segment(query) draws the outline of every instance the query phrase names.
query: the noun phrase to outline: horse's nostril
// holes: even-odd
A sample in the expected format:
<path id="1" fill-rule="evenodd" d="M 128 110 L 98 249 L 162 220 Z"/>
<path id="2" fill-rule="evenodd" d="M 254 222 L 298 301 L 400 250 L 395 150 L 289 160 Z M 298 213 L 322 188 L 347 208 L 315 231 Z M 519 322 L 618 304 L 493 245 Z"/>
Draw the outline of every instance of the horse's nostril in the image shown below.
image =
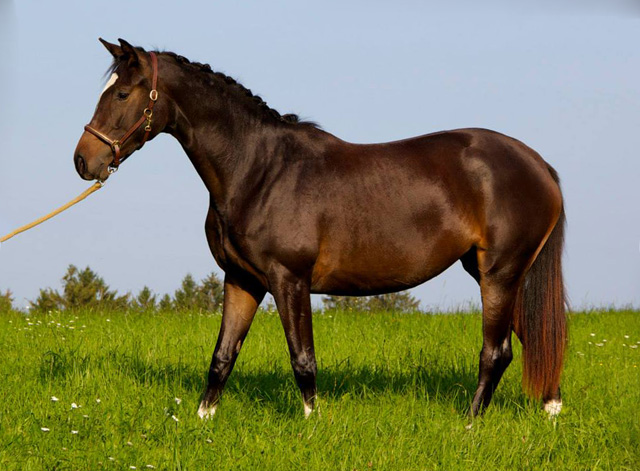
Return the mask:
<path id="1" fill-rule="evenodd" d="M 76 154 L 75 159 L 74 159 L 77 172 L 81 175 L 85 173 L 86 169 L 86 163 L 84 159 L 81 154 Z"/>

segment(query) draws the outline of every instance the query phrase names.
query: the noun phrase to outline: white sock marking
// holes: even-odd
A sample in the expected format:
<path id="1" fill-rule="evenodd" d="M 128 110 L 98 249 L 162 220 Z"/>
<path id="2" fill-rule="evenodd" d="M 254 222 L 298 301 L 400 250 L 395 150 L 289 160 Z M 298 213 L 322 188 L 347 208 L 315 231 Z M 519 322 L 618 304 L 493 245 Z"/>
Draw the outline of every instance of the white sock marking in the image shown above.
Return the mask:
<path id="1" fill-rule="evenodd" d="M 562 408 L 562 402 L 561 400 L 557 400 L 553 399 L 555 400 L 551 400 L 544 404 L 544 410 L 548 413 L 550 418 L 553 417 L 557 416 L 560 412 Z"/>
<path id="2" fill-rule="evenodd" d="M 102 96 L 106 91 L 108 89 L 112 86 L 114 85 L 118 78 L 118 77 L 117 73 L 113 73 L 106 84 L 100 95 L 100 99 Z"/>
<path id="3" fill-rule="evenodd" d="M 207 407 L 202 403 L 201 403 L 198 410 L 198 415 L 201 419 L 206 420 L 212 418 L 215 414 L 217 407 L 217 405 L 211 406 L 212 407 Z"/>
<path id="4" fill-rule="evenodd" d="M 308 418 L 313 411 L 313 408 L 309 405 L 306 403 L 304 403 L 304 410 L 305 418 Z"/>

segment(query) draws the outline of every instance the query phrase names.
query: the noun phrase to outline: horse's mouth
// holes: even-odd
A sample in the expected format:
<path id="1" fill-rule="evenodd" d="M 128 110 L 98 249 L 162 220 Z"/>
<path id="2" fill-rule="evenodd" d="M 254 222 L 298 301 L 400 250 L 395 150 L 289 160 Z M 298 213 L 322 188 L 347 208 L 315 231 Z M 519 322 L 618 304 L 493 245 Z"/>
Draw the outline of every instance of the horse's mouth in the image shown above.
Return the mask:
<path id="1" fill-rule="evenodd" d="M 104 164 L 100 164 L 102 165 L 98 168 L 97 176 L 94 179 L 101 182 L 105 182 L 108 179 L 112 172 L 109 171 L 109 165 Z"/>
<path id="2" fill-rule="evenodd" d="M 83 180 L 92 181 L 94 180 L 102 182 L 106 181 L 110 175 L 109 166 L 102 163 L 98 168 L 93 171 L 89 171 L 84 168 L 76 168 L 78 174 Z"/>

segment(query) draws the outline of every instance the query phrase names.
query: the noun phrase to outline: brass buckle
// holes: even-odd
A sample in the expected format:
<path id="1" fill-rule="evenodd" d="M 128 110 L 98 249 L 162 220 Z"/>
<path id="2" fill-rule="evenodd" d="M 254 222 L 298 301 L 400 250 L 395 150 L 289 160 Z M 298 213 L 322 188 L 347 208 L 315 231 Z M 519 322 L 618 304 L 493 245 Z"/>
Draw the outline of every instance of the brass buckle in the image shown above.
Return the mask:
<path id="1" fill-rule="evenodd" d="M 150 100 L 155 101 L 153 102 L 157 101 L 158 97 L 158 93 L 156 89 L 152 89 L 150 92 L 149 96 Z"/>
<path id="2" fill-rule="evenodd" d="M 151 124 L 152 120 L 153 112 L 151 109 L 147 108 L 144 109 L 143 113 L 146 118 L 146 125 L 144 129 L 147 133 L 151 131 Z"/>
<path id="3" fill-rule="evenodd" d="M 114 140 L 116 141 L 111 142 L 110 146 L 112 151 L 115 152 L 116 152 L 116 147 L 120 147 L 121 144 L 120 143 L 118 140 Z"/>

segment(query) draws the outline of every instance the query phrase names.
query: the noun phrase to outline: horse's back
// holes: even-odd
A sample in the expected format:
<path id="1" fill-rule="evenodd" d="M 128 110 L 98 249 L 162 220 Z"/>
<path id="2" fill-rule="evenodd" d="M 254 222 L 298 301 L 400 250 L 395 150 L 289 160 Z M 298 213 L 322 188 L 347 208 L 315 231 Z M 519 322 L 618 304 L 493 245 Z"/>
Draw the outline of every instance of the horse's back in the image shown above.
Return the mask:
<path id="1" fill-rule="evenodd" d="M 552 193 L 557 186 L 540 156 L 522 143 L 505 135 L 481 129 L 460 129 L 382 144 L 342 144 L 327 159 L 329 169 L 320 175 L 318 185 L 321 190 L 313 204 L 320 213 L 318 253 L 314 268 L 314 290 L 344 293 L 372 293 L 415 286 L 439 274 L 475 246 L 487 248 L 497 243 L 510 244 L 523 239 L 529 231 L 531 243 L 538 243 L 549 225 L 546 214 L 554 211 L 555 199 Z"/>

